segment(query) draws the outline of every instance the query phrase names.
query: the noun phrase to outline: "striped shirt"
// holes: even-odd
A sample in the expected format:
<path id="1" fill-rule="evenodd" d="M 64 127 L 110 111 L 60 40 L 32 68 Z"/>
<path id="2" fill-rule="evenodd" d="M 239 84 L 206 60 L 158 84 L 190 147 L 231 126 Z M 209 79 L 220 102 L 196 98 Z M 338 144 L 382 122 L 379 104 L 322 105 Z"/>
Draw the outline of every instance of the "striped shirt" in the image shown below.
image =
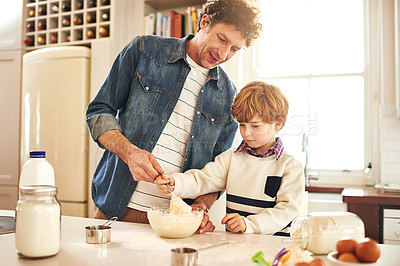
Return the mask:
<path id="1" fill-rule="evenodd" d="M 274 154 L 276 155 L 276 160 L 278 160 L 282 154 L 284 148 L 283 145 L 281 138 L 278 137 L 275 139 L 276 143 L 264 153 L 264 155 L 257 154 L 251 147 L 249 147 L 247 143 L 243 140 L 241 144 L 237 149 L 235 152 L 247 151 L 248 153 L 257 157 L 265 158 L 270 156 Z"/>
<path id="2" fill-rule="evenodd" d="M 172 173 L 181 172 L 184 160 L 184 154 L 185 154 L 197 101 L 201 88 L 207 81 L 209 70 L 197 65 L 187 54 L 186 58 L 191 69 L 185 81 L 181 94 L 171 115 L 152 153 L 166 173 Z M 143 181 L 139 181 L 127 207 L 143 211 L 147 211 L 149 207 L 158 206 L 168 206 L 170 198 L 159 192 L 154 184 Z"/>

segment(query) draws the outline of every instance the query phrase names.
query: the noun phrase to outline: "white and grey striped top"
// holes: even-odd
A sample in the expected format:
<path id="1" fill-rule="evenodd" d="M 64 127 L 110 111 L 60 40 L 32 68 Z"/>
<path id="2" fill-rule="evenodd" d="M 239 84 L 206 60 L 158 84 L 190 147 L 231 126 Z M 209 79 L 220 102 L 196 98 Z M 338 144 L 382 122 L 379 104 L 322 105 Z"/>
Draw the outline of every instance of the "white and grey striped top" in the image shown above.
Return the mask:
<path id="1" fill-rule="evenodd" d="M 181 172 L 184 160 L 184 154 L 185 154 L 196 106 L 198 96 L 202 87 L 207 80 L 209 70 L 202 67 L 197 64 L 187 55 L 186 57 L 191 69 L 185 81 L 181 94 L 173 111 L 152 153 L 166 173 L 174 173 Z M 142 181 L 139 181 L 127 207 L 143 211 L 147 211 L 149 207 L 162 206 L 168 206 L 170 198 L 160 193 L 154 184 Z"/>

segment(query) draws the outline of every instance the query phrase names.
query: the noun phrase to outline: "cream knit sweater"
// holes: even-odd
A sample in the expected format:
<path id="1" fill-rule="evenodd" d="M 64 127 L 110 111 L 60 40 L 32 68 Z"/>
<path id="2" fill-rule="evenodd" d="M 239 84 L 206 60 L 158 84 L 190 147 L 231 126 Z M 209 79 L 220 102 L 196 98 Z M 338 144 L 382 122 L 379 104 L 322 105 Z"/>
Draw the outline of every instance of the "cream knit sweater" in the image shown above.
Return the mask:
<path id="1" fill-rule="evenodd" d="M 194 169 L 189 170 L 184 173 L 175 173 L 175 188 L 174 193 L 183 198 L 196 198 L 197 196 L 226 189 L 227 197 L 227 209 L 231 212 L 237 212 L 245 217 L 246 227 L 246 233 L 272 234 L 285 228 L 299 213 L 302 203 L 305 187 L 303 168 L 300 162 L 291 156 L 284 152 L 277 161 L 275 155 L 264 158 L 255 157 L 244 151 L 235 153 L 236 148 L 231 148 L 215 158 L 215 161 L 207 163 L 202 170 Z"/>

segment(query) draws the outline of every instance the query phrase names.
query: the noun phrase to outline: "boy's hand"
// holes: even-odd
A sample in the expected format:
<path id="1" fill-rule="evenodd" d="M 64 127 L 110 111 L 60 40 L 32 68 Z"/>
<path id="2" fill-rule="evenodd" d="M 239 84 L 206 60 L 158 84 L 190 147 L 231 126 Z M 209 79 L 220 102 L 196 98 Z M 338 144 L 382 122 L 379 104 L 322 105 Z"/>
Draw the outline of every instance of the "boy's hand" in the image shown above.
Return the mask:
<path id="1" fill-rule="evenodd" d="M 221 224 L 226 224 L 227 229 L 230 231 L 237 233 L 242 233 L 246 231 L 246 226 L 244 218 L 237 213 L 229 213 L 231 214 L 226 214 L 224 218 L 222 219 Z"/>
<path id="2" fill-rule="evenodd" d="M 168 183 L 172 191 L 174 191 L 175 180 L 173 176 L 164 174 L 165 175 L 161 175 L 156 178 L 156 184 L 157 188 L 161 193 L 166 194 L 170 194 L 171 191 L 169 189 L 167 185 Z"/>

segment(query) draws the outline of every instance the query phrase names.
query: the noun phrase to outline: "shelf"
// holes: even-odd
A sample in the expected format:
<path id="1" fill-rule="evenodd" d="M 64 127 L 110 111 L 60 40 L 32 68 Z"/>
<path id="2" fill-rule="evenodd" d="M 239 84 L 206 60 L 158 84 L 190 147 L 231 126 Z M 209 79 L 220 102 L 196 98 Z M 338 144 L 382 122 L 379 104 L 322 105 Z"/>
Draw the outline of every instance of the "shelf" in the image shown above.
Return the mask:
<path id="1" fill-rule="evenodd" d="M 205 0 L 146 0 L 145 3 L 151 6 L 155 9 L 159 9 L 157 10 L 164 9 L 177 8 L 182 7 L 198 5 L 201 5 L 207 1 Z"/>
<path id="2" fill-rule="evenodd" d="M 91 41 L 102 38 L 110 38 L 111 34 L 110 29 L 111 17 L 110 15 L 114 0 L 27 0 L 25 7 L 26 18 L 24 23 L 25 31 L 25 39 L 26 49 L 31 50 L 50 46 L 65 45 L 88 45 Z"/>

